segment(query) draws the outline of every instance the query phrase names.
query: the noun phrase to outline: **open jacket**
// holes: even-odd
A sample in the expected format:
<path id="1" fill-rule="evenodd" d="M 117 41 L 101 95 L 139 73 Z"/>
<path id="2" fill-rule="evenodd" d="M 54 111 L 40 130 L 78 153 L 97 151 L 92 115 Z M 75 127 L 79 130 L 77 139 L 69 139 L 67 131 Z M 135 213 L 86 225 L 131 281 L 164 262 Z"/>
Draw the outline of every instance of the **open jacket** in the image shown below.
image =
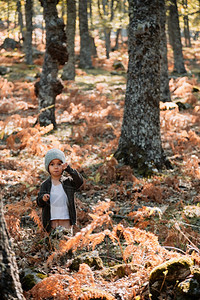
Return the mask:
<path id="1" fill-rule="evenodd" d="M 72 168 L 68 165 L 66 169 L 63 171 L 67 171 L 70 176 L 71 177 L 66 177 L 62 175 L 60 181 L 67 196 L 68 200 L 68 205 L 70 220 L 71 225 L 77 224 L 76 223 L 76 210 L 74 198 L 74 195 L 77 190 L 83 183 L 83 179 L 81 175 L 74 169 Z M 44 181 L 41 185 L 40 190 L 38 194 L 37 201 L 37 205 L 42 208 L 42 221 L 44 228 L 48 231 L 46 232 L 50 232 L 51 228 L 50 222 L 51 218 L 50 213 L 51 215 L 50 204 L 50 198 L 47 202 L 42 199 L 45 193 L 46 194 L 50 194 L 52 184 L 51 177 L 48 177 L 48 179 Z"/>

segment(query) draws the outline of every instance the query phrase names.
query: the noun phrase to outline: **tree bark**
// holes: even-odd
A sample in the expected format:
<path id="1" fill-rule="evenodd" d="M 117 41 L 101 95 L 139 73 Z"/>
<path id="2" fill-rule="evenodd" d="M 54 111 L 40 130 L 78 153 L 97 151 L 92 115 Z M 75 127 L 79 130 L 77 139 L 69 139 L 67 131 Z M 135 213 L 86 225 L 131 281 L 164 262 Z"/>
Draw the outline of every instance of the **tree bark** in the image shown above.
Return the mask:
<path id="1" fill-rule="evenodd" d="M 191 47 L 191 42 L 190 35 L 189 24 L 188 9 L 188 1 L 186 0 L 184 0 L 182 1 L 183 7 L 185 11 L 183 18 L 184 25 L 184 29 L 185 45 L 187 47 Z"/>
<path id="2" fill-rule="evenodd" d="M 80 58 L 79 67 L 85 69 L 91 69 L 92 67 L 91 53 L 90 40 L 88 28 L 88 24 L 87 5 L 87 0 L 79 0 L 79 20 L 80 40 Z"/>
<path id="3" fill-rule="evenodd" d="M 25 56 L 26 64 L 32 65 L 31 64 L 33 63 L 32 50 L 32 34 L 33 28 L 32 24 L 33 10 L 33 4 L 32 0 L 26 0 L 25 8 L 26 26 L 25 43 Z"/>
<path id="4" fill-rule="evenodd" d="M 105 38 L 106 56 L 108 60 L 110 56 L 111 46 L 111 39 L 110 41 L 111 33 L 111 27 L 109 23 L 113 21 L 114 15 L 114 11 L 113 7 L 114 3 L 114 0 L 111 0 L 109 4 L 109 1 L 107 0 L 102 0 L 103 11 L 103 15 L 100 11 L 100 1 L 98 1 L 98 7 L 100 16 L 104 21 L 104 34 Z"/>
<path id="5" fill-rule="evenodd" d="M 24 32 L 24 28 L 23 17 L 21 7 L 21 0 L 18 0 L 17 3 L 17 8 L 18 18 L 18 22 L 20 29 L 20 31 L 23 43 L 24 43 L 25 37 Z"/>
<path id="6" fill-rule="evenodd" d="M 121 134 L 118 147 L 115 156 L 121 163 L 129 165 L 136 170 L 140 174 L 147 176 L 151 174 L 155 168 L 160 169 L 168 163 L 163 151 L 161 143 L 160 126 L 160 111 L 159 107 L 160 97 L 160 31 L 159 8 L 159 0 L 154 0 L 150 1 L 146 0 L 129 0 L 129 58 L 124 113 Z"/>
<path id="7" fill-rule="evenodd" d="M 108 60 L 110 56 L 111 44 L 110 38 L 111 34 L 111 29 L 107 27 L 107 28 L 104 29 L 105 42 L 106 50 L 106 56 Z"/>
<path id="8" fill-rule="evenodd" d="M 65 80 L 74 80 L 75 78 L 75 53 L 74 49 L 75 45 L 75 38 L 76 18 L 76 1 L 74 0 L 67 0 L 67 31 L 66 29 L 67 35 L 67 39 L 68 43 L 67 50 L 68 48 L 69 57 L 68 61 L 65 65 L 63 69 L 62 79 Z"/>
<path id="9" fill-rule="evenodd" d="M 186 47 L 190 47 L 192 46 L 191 43 L 190 33 L 189 26 L 189 20 L 188 15 L 186 15 L 183 17 L 184 23 L 184 29 L 185 45 Z"/>
<path id="10" fill-rule="evenodd" d="M 169 27 L 170 41 L 172 45 L 173 50 L 174 62 L 174 72 L 176 72 L 180 74 L 187 73 L 185 68 L 184 63 L 182 48 L 181 38 L 179 22 L 178 10 L 177 5 L 177 1 L 175 0 L 170 0 L 169 9 L 169 18 L 168 23 Z"/>
<path id="11" fill-rule="evenodd" d="M 159 8 L 160 14 L 160 25 L 161 29 L 160 38 L 160 52 L 161 58 L 160 81 L 160 99 L 162 102 L 166 102 L 171 101 L 171 99 L 169 87 L 168 65 L 167 50 L 167 44 L 165 27 L 166 21 L 166 13 L 165 0 L 159 0 L 159 2 L 160 10 Z"/>
<path id="12" fill-rule="evenodd" d="M 58 71 L 58 65 L 64 65 L 68 59 L 68 55 L 66 41 L 66 35 L 64 29 L 64 24 L 62 19 L 58 17 L 56 6 L 58 2 L 57 0 L 40 0 L 41 4 L 43 7 L 43 11 L 46 27 L 46 49 L 43 67 L 41 76 L 40 81 L 35 84 L 35 92 L 38 97 L 39 101 L 39 107 L 40 111 L 39 118 L 39 122 L 41 126 L 46 126 L 53 123 L 54 128 L 56 128 L 55 109 L 55 104 L 56 96 L 62 92 L 63 86 L 61 82 L 57 77 Z"/>
<path id="13" fill-rule="evenodd" d="M 119 37 L 121 32 L 121 28 L 118 28 L 116 33 L 115 44 L 115 45 L 112 49 L 112 51 L 118 50 L 119 46 Z"/>
<path id="14" fill-rule="evenodd" d="M 0 257 L 0 299 L 3 300 L 25 300 L 24 296 L 23 295 L 21 284 L 19 278 L 18 268 L 17 266 L 14 252 L 12 250 L 12 244 L 9 236 L 4 218 L 2 201 L 0 201 Z"/>

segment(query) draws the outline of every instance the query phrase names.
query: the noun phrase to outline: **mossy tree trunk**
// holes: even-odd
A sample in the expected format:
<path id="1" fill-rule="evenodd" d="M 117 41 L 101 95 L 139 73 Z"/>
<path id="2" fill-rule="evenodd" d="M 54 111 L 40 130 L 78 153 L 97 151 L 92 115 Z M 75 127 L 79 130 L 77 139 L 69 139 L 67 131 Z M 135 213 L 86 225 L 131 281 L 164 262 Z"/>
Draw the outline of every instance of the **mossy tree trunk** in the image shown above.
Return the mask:
<path id="1" fill-rule="evenodd" d="M 18 268 L 16 262 L 15 255 L 12 249 L 12 244 L 9 236 L 4 218 L 2 201 L 0 198 L 0 255 L 0 299 L 3 300 L 25 300 L 24 296 L 23 296 L 21 284 L 19 278 Z"/>
<path id="2" fill-rule="evenodd" d="M 65 80 L 74 80 L 75 78 L 75 53 L 74 49 L 75 45 L 75 38 L 76 18 L 76 1 L 74 0 L 67 0 L 67 26 L 66 30 L 67 34 L 67 40 L 68 44 L 67 48 L 68 48 L 69 57 L 68 61 L 65 65 L 63 69 L 62 79 Z"/>
<path id="3" fill-rule="evenodd" d="M 159 0 L 154 0 L 150 1 L 146 0 L 129 0 L 129 58 L 127 83 L 125 101 L 124 114 L 120 138 L 118 148 L 114 156 L 124 164 L 126 164 L 138 170 L 140 174 L 146 175 L 150 174 L 155 167 L 160 169 L 168 163 L 164 155 L 161 143 L 160 126 L 160 112 L 159 108 L 160 96 L 160 32 L 159 5 Z"/>
<path id="4" fill-rule="evenodd" d="M 173 49 L 174 63 L 174 72 L 176 72 L 180 74 L 187 73 L 185 68 L 184 63 L 182 48 L 181 36 L 180 32 L 179 19 L 178 13 L 177 2 L 176 0 L 170 0 L 169 3 L 168 32 L 170 36 L 169 39 Z"/>
<path id="5" fill-rule="evenodd" d="M 39 101 L 39 107 L 40 111 L 39 118 L 39 122 L 41 126 L 46 126 L 52 123 L 55 129 L 56 127 L 55 110 L 55 106 L 56 96 L 62 92 L 63 86 L 61 82 L 57 77 L 58 73 L 58 68 L 59 64 L 63 65 L 67 62 L 68 58 L 66 33 L 64 29 L 65 25 L 62 19 L 58 17 L 56 6 L 60 0 L 40 0 L 41 4 L 43 7 L 43 11 L 46 27 L 46 49 L 43 67 L 41 76 L 39 81 L 35 84 L 35 92 L 38 97 Z"/>
<path id="6" fill-rule="evenodd" d="M 160 79 L 160 99 L 162 102 L 166 102 L 171 101 L 171 97 L 169 87 L 168 65 L 167 50 L 167 42 L 165 29 L 166 21 L 166 13 L 165 0 L 159 0 L 160 10 L 159 8 L 160 14 L 160 26 L 161 30 L 160 39 L 160 48 L 161 60 Z"/>

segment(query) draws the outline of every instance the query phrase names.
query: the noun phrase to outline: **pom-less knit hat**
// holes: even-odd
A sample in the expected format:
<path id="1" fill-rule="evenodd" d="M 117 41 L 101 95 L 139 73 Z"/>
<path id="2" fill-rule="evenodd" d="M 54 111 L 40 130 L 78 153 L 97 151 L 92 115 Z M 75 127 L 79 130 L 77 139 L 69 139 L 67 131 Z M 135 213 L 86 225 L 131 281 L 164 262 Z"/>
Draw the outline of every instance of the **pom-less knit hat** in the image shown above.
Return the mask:
<path id="1" fill-rule="evenodd" d="M 64 164 L 66 161 L 65 156 L 63 152 L 61 150 L 53 148 L 54 149 L 51 149 L 46 153 L 45 158 L 45 168 L 48 172 L 49 165 L 52 160 L 57 159 L 61 160 Z"/>

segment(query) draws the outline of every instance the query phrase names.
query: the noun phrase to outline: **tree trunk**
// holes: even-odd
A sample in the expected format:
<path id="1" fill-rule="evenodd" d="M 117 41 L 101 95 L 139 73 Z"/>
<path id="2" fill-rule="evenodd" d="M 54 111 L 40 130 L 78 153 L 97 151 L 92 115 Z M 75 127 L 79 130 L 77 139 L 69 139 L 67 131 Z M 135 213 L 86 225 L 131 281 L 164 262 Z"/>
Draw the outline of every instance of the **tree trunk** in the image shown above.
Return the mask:
<path id="1" fill-rule="evenodd" d="M 32 24 L 33 10 L 33 4 L 32 0 L 26 0 L 25 8 L 26 26 L 25 44 L 25 57 L 26 63 L 30 65 L 33 64 L 32 49 L 32 34 L 33 28 Z"/>
<path id="2" fill-rule="evenodd" d="M 9 236 L 4 218 L 2 200 L 0 203 L 0 260 L 0 299 L 3 300 L 21 300 L 25 299 L 23 295 L 21 284 L 19 278 L 18 268 L 17 266 L 14 252 L 12 250 L 12 244 Z"/>
<path id="3" fill-rule="evenodd" d="M 177 4 L 176 0 L 170 0 L 169 9 L 169 19 L 168 24 L 170 25 L 169 29 L 170 39 L 172 46 L 173 50 L 174 62 L 174 72 L 176 72 L 180 74 L 187 73 L 185 68 L 184 63 L 182 49 L 181 36 L 180 32 L 179 19 L 178 13 Z"/>
<path id="4" fill-rule="evenodd" d="M 79 0 L 79 20 L 80 40 L 80 58 L 79 67 L 85 69 L 91 69 L 92 67 L 91 53 L 90 40 L 88 29 L 88 24 L 87 5 L 87 0 Z"/>
<path id="5" fill-rule="evenodd" d="M 64 25 L 63 20 L 58 17 L 56 6 L 58 2 L 57 0 L 40 0 L 43 7 L 43 11 L 46 27 L 46 49 L 43 67 L 42 73 L 40 79 L 40 81 L 35 84 L 35 92 L 38 97 L 39 101 L 39 107 L 40 111 L 39 118 L 39 122 L 41 126 L 46 126 L 53 123 L 54 128 L 56 128 L 55 109 L 55 104 L 56 96 L 62 92 L 63 86 L 61 82 L 57 77 L 58 71 L 58 65 L 64 65 L 68 58 L 67 48 L 66 43 L 66 35 L 64 29 Z"/>
<path id="6" fill-rule="evenodd" d="M 167 50 L 167 44 L 165 28 L 166 20 L 166 15 L 165 0 L 159 0 L 159 2 L 160 10 L 159 8 L 160 14 L 160 25 L 161 29 L 160 38 L 160 47 L 161 61 L 160 80 L 160 99 L 162 102 L 166 102 L 171 101 L 171 99 L 169 87 L 168 65 Z"/>
<path id="7" fill-rule="evenodd" d="M 103 7 L 104 17 L 106 22 L 104 23 L 107 23 L 108 19 L 111 23 L 113 20 L 114 16 L 114 12 L 113 8 L 114 0 L 111 0 L 111 5 L 110 5 L 108 0 L 103 0 Z M 111 27 L 107 25 L 105 25 L 104 32 L 105 40 L 106 52 L 106 56 L 108 60 L 110 56 L 111 46 L 111 39 L 110 41 L 111 33 Z M 109 10 L 109 6 L 110 6 L 110 11 Z"/>
<path id="8" fill-rule="evenodd" d="M 69 57 L 68 61 L 65 65 L 63 69 L 62 79 L 65 80 L 74 80 L 75 78 L 75 53 L 74 49 L 75 45 L 75 38 L 76 18 L 76 1 L 74 0 L 67 0 L 67 39 L 68 43 L 67 50 L 68 48 Z"/>
<path id="9" fill-rule="evenodd" d="M 23 44 L 25 39 L 24 30 L 23 17 L 21 7 L 21 0 L 18 0 L 17 2 L 17 6 L 18 20 L 18 24 L 20 28 L 21 37 L 23 42 Z"/>
<path id="10" fill-rule="evenodd" d="M 105 40 L 106 52 L 106 56 L 108 60 L 110 56 L 111 44 L 110 38 L 111 34 L 111 30 L 109 28 L 105 28 L 104 31 Z"/>
<path id="11" fill-rule="evenodd" d="M 191 40 L 190 35 L 189 24 L 189 20 L 188 15 L 186 15 L 183 17 L 184 23 L 184 29 L 185 45 L 187 47 L 191 47 Z"/>
<path id="12" fill-rule="evenodd" d="M 188 2 L 187 0 L 183 0 L 182 3 L 184 10 L 185 10 L 183 18 L 184 25 L 184 29 L 185 45 L 187 47 L 191 47 L 191 43 L 190 34 L 189 25 L 188 10 Z"/>
<path id="13" fill-rule="evenodd" d="M 91 53 L 92 57 L 98 57 L 97 52 L 97 50 L 94 37 L 90 36 L 90 41 Z"/>
<path id="14" fill-rule="evenodd" d="M 93 17 L 92 2 L 92 0 L 88 0 L 89 5 L 87 6 L 89 6 L 89 10 L 90 24 L 90 29 L 93 30 L 94 30 Z"/>
<path id="15" fill-rule="evenodd" d="M 160 97 L 160 31 L 159 8 L 159 0 L 137 0 L 129 0 L 129 61 L 124 113 L 121 134 L 118 147 L 115 156 L 121 163 L 129 165 L 135 169 L 140 174 L 147 176 L 151 174 L 156 166 L 159 170 L 168 163 L 164 155 L 161 143 L 160 128 L 160 111 L 159 107 Z"/>
<path id="16" fill-rule="evenodd" d="M 119 37 L 121 32 L 121 28 L 118 28 L 116 33 L 115 44 L 115 45 L 112 49 L 112 51 L 118 50 L 119 46 Z"/>
<path id="17" fill-rule="evenodd" d="M 7 29 L 9 33 L 10 27 L 10 0 L 7 0 Z"/>

